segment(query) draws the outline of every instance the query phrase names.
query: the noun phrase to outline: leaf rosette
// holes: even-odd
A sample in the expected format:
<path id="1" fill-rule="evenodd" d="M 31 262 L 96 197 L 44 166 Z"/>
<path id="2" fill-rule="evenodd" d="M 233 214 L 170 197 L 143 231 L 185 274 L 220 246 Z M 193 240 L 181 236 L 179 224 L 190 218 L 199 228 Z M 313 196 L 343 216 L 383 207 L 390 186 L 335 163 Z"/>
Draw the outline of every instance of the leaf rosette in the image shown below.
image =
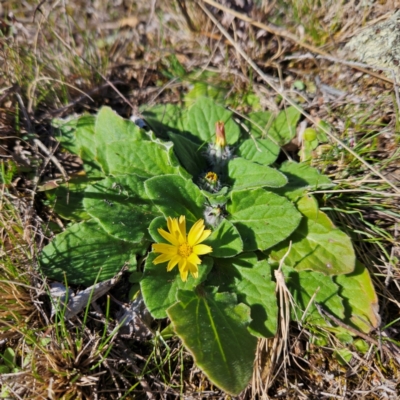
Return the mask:
<path id="1" fill-rule="evenodd" d="M 266 112 L 251 113 L 242 126 L 235 122 L 232 112 L 208 98 L 200 98 L 187 108 L 170 105 L 160 105 L 143 111 L 148 127 L 144 129 L 120 117 L 107 107 L 103 107 L 96 116 L 85 115 L 75 119 L 55 122 L 62 146 L 83 159 L 85 179 L 49 191 L 56 212 L 73 223 L 44 248 L 39 261 L 43 272 L 50 278 L 86 285 L 111 278 L 124 266 L 140 275 L 140 289 L 147 307 L 154 318 L 170 318 L 173 328 L 210 380 L 229 393 L 236 395 L 245 388 L 251 377 L 257 337 L 274 337 L 277 331 L 278 305 L 276 297 L 274 271 L 284 258 L 283 274 L 298 308 L 293 312 L 292 319 L 328 327 L 314 303 L 321 305 L 337 317 L 347 321 L 365 332 L 377 325 L 376 299 L 369 275 L 364 267 L 357 266 L 351 241 L 319 208 L 317 201 L 309 193 L 316 189 L 332 187 L 330 180 L 305 163 L 286 162 L 276 165 L 281 146 L 293 139 L 300 113 L 291 107 L 276 115 Z M 357 290 L 358 300 L 353 300 L 351 290 Z M 361 307 L 364 301 L 370 307 Z"/>

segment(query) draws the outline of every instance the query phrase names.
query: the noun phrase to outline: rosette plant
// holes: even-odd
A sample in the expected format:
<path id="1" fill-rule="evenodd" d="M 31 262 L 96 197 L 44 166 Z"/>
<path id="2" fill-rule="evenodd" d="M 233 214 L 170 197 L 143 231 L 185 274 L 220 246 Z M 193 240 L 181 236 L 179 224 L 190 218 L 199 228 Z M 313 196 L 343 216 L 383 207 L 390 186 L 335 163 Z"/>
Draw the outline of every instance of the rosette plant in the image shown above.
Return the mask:
<path id="1" fill-rule="evenodd" d="M 144 112 L 147 128 L 143 129 L 104 106 L 96 116 L 86 115 L 64 121 L 56 121 L 62 147 L 82 158 L 85 175 L 48 193 L 55 199 L 55 212 L 73 222 L 45 247 L 40 257 L 41 270 L 51 279 L 66 280 L 71 284 L 89 285 L 112 277 L 126 264 L 138 279 L 140 292 L 151 315 L 156 319 L 169 318 L 173 330 L 193 356 L 196 363 L 215 384 L 228 393 L 239 394 L 251 379 L 258 338 L 271 338 L 277 333 L 279 308 L 274 272 L 280 264 L 286 287 L 293 299 L 292 319 L 334 330 L 334 325 L 320 314 L 319 307 L 361 331 L 366 332 L 377 325 L 376 296 L 367 269 L 357 262 L 350 238 L 333 224 L 320 208 L 312 190 L 331 187 L 333 182 L 308 165 L 291 161 L 277 162 L 281 147 L 295 136 L 300 113 L 291 107 L 274 116 L 268 112 L 250 113 L 245 121 L 239 121 L 231 111 L 207 98 L 200 98 L 188 108 L 172 105 L 159 105 Z"/>

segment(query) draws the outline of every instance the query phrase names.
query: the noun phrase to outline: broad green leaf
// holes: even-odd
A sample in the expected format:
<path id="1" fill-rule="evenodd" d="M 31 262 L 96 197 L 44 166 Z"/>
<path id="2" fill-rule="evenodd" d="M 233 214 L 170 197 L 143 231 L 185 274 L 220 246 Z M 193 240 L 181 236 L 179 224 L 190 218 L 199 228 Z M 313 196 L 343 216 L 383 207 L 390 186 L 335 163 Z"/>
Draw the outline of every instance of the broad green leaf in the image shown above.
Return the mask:
<path id="1" fill-rule="evenodd" d="M 166 231 L 168 231 L 166 218 L 162 216 L 156 218 L 149 224 L 148 231 L 150 235 L 152 240 L 157 243 L 170 243 L 165 239 L 159 234 L 158 229 L 160 228 Z"/>
<path id="2" fill-rule="evenodd" d="M 249 328 L 252 334 L 259 337 L 271 337 L 275 336 L 277 330 L 278 308 L 275 291 L 276 283 L 271 280 L 271 268 L 267 261 L 263 260 L 258 262 L 254 268 L 244 268 L 239 266 L 235 266 L 242 278 L 236 284 L 236 292 L 240 301 L 250 306 L 251 310 L 251 315 L 252 321 Z"/>
<path id="3" fill-rule="evenodd" d="M 275 117 L 269 112 L 255 112 L 248 115 L 250 121 L 246 121 L 246 125 L 250 128 L 250 132 L 256 137 L 267 138 L 272 139 L 277 144 L 282 146 L 290 142 L 296 136 L 296 127 L 300 117 L 301 113 L 293 107 L 288 107 L 287 109 L 280 111 L 278 115 Z"/>
<path id="4" fill-rule="evenodd" d="M 213 383 L 226 392 L 233 395 L 237 395 L 246 388 L 252 375 L 257 339 L 249 333 L 247 328 L 250 321 L 250 310 L 245 304 L 236 304 L 236 295 L 229 293 L 209 293 L 197 294 L 191 291 L 178 291 L 178 303 L 170 307 L 167 312 L 176 333 L 182 340 L 185 346 L 192 354 L 196 363 Z"/>
<path id="5" fill-rule="evenodd" d="M 203 217 L 204 203 L 205 199 L 199 188 L 190 180 L 187 180 L 177 175 L 165 175 L 163 176 L 155 177 L 148 179 L 145 183 L 146 193 L 153 203 L 165 217 L 179 217 L 182 215 L 186 215 L 186 220 L 193 223 Z"/>
<path id="6" fill-rule="evenodd" d="M 147 123 L 156 134 L 161 137 L 168 138 L 170 132 L 174 133 L 178 133 L 182 134 L 186 129 L 186 124 L 187 112 L 182 110 L 182 106 L 171 104 L 160 104 L 146 110 L 143 108 L 142 113 Z"/>
<path id="7" fill-rule="evenodd" d="M 263 250 L 270 248 L 288 237 L 300 223 L 301 215 L 287 199 L 262 189 L 254 189 L 230 192 L 231 202 L 228 203 L 227 210 L 229 214 L 228 218 L 237 228 L 242 238 L 244 246 L 244 251 Z"/>
<path id="8" fill-rule="evenodd" d="M 268 111 L 258 111 L 248 114 L 248 119 L 245 120 L 244 123 L 249 129 L 252 136 L 256 138 L 271 140 L 277 145 L 279 145 L 274 138 L 267 133 L 272 124 L 274 119 L 274 117 L 272 113 Z"/>
<path id="9" fill-rule="evenodd" d="M 202 192 L 210 206 L 217 206 L 221 207 L 221 206 L 225 205 L 228 199 L 227 195 L 230 189 L 226 186 L 216 193 L 211 193 L 207 191 L 203 190 L 202 191 Z"/>
<path id="10" fill-rule="evenodd" d="M 56 139 L 62 144 L 65 149 L 74 154 L 79 155 L 82 145 L 81 141 L 76 136 L 77 127 L 80 122 L 83 129 L 88 131 L 92 137 L 94 133 L 95 116 L 86 114 L 85 115 L 79 116 L 73 118 L 59 119 L 52 119 L 52 125 L 56 130 Z"/>
<path id="11" fill-rule="evenodd" d="M 353 341 L 353 337 L 345 328 L 341 327 L 336 327 L 330 330 L 333 332 L 334 332 L 336 338 L 343 344 L 351 344 Z"/>
<path id="12" fill-rule="evenodd" d="M 91 218 L 84 208 L 83 203 L 84 195 L 84 191 L 86 187 L 94 183 L 94 181 L 85 177 L 80 177 L 74 178 L 56 188 L 56 189 L 46 192 L 46 194 L 50 200 L 54 203 L 54 211 L 64 219 L 78 221 Z"/>
<path id="13" fill-rule="evenodd" d="M 258 261 L 257 255 L 253 252 L 243 252 L 234 257 L 226 259 L 218 258 L 214 259 L 215 267 L 210 273 L 207 279 L 207 283 L 211 286 L 219 288 L 219 292 L 229 292 L 236 284 L 236 279 L 240 279 L 240 274 L 237 273 L 236 267 L 249 269 L 254 268 Z"/>
<path id="14" fill-rule="evenodd" d="M 274 139 L 281 145 L 289 143 L 296 135 L 296 130 L 297 124 L 300 118 L 301 114 L 297 109 L 291 106 L 280 112 L 274 120 L 268 132 L 269 135 Z"/>
<path id="15" fill-rule="evenodd" d="M 306 164 L 293 162 L 294 161 L 286 161 L 280 166 L 279 170 L 287 176 L 289 182 L 284 187 L 273 190 L 278 194 L 283 195 L 294 201 L 306 193 L 304 192 L 320 189 L 328 188 L 334 186 L 331 180 L 327 176 L 320 174 L 318 170 Z"/>
<path id="16" fill-rule="evenodd" d="M 160 214 L 157 208 L 155 207 L 146 194 L 144 187 L 145 178 L 140 177 L 136 175 L 121 175 L 114 177 L 109 177 L 88 187 L 85 192 L 84 206 L 89 215 L 99 220 L 100 225 L 104 228 L 107 233 L 119 239 L 125 240 L 134 243 L 138 243 L 143 239 L 148 227 L 153 219 Z"/>
<path id="17" fill-rule="evenodd" d="M 95 135 L 96 157 L 97 162 L 101 165 L 104 172 L 108 174 L 110 171 L 106 154 L 110 144 L 116 141 L 123 141 L 125 142 L 148 140 L 146 133 L 131 121 L 124 119 L 118 115 L 109 107 L 102 107 L 97 115 L 95 125 Z"/>
<path id="18" fill-rule="evenodd" d="M 346 314 L 344 323 L 353 326 L 363 332 L 368 333 L 373 329 L 376 329 L 380 324 L 379 306 L 377 296 L 369 273 L 366 267 L 359 262 L 356 262 L 355 270 L 349 274 L 334 277 L 335 282 L 339 285 L 339 291 L 340 295 L 343 299 Z"/>
<path id="19" fill-rule="evenodd" d="M 267 166 L 263 166 L 257 163 L 252 162 L 242 158 L 236 158 L 229 161 L 228 166 L 228 172 L 229 180 L 232 185 L 234 190 L 238 190 L 250 188 L 267 187 L 283 187 L 287 182 L 287 178 L 283 174 L 276 170 Z"/>
<path id="20" fill-rule="evenodd" d="M 220 225 L 214 230 L 210 236 L 204 243 L 212 247 L 214 251 L 210 255 L 214 257 L 232 257 L 240 253 L 243 249 L 243 243 L 239 233 L 236 228 L 232 223 L 225 219 L 223 219 Z"/>
<path id="21" fill-rule="evenodd" d="M 320 314 L 316 308 L 315 303 L 319 304 L 324 309 L 338 318 L 343 320 L 344 314 L 344 308 L 341 297 L 339 295 L 339 287 L 332 280 L 332 278 L 319 272 L 309 271 L 297 271 L 292 268 L 284 266 L 282 270 L 285 277 L 287 287 L 293 296 L 294 301 L 298 308 L 292 309 L 292 318 L 298 321 L 306 321 L 314 325 L 323 326 L 330 326 Z"/>
<path id="22" fill-rule="evenodd" d="M 167 318 L 166 309 L 177 302 L 177 293 L 179 289 L 192 290 L 205 280 L 213 265 L 212 257 L 203 257 L 202 262 L 198 267 L 199 276 L 196 280 L 189 274 L 188 278 L 186 282 L 182 282 L 177 265 L 171 272 L 167 271 L 168 262 L 161 264 L 153 265 L 153 261 L 159 254 L 151 252 L 147 257 L 143 276 L 140 283 L 141 289 L 146 306 L 151 314 L 155 318 Z"/>
<path id="23" fill-rule="evenodd" d="M 65 149 L 79 156 L 84 162 L 84 168 L 88 177 L 100 177 L 104 175 L 99 164 L 96 160 L 95 122 L 95 116 L 89 115 L 85 115 L 68 121 L 58 120 L 53 121 L 53 125 L 59 128 L 59 133 L 57 138 Z"/>
<path id="24" fill-rule="evenodd" d="M 107 164 L 107 168 L 110 174 L 116 175 L 135 174 L 144 177 L 149 177 L 167 174 L 179 174 L 182 168 L 175 165 L 171 159 L 172 149 L 167 149 L 167 147 L 158 143 L 140 140 L 134 141 L 121 140 L 109 143 L 106 150 Z"/>
<path id="25" fill-rule="evenodd" d="M 297 206 L 299 210 L 304 216 L 300 225 L 289 239 L 284 242 L 279 244 L 271 253 L 272 259 L 278 261 L 286 254 L 290 240 L 292 244 L 291 250 L 285 259 L 285 264 L 294 268 L 299 271 L 304 270 L 309 270 L 318 271 L 328 275 L 335 275 L 351 273 L 354 269 L 355 263 L 355 255 L 350 238 L 344 233 L 334 226 L 331 220 L 323 212 L 319 211 L 317 201 L 311 196 L 304 196 L 298 201 Z"/>
<path id="26" fill-rule="evenodd" d="M 228 144 L 235 144 L 239 138 L 240 132 L 240 128 L 233 120 L 233 113 L 227 110 L 223 107 L 215 103 L 213 100 L 204 97 L 198 99 L 194 105 L 189 109 L 186 129 L 196 136 L 200 142 L 213 143 L 215 140 L 215 123 L 222 120 L 225 124 L 226 139 Z"/>
<path id="27" fill-rule="evenodd" d="M 170 132 L 169 135 L 170 139 L 174 144 L 174 151 L 181 164 L 189 173 L 195 177 L 197 177 L 201 172 L 206 170 L 207 166 L 205 158 L 201 154 L 204 150 L 197 144 L 182 135 L 175 134 Z"/>
<path id="28" fill-rule="evenodd" d="M 278 309 L 275 291 L 276 284 L 272 279 L 271 267 L 266 260 L 258 261 L 254 253 L 241 253 L 239 256 L 228 259 L 214 259 L 214 267 L 207 281 L 212 285 L 219 286 L 219 290 L 234 293 L 238 296 L 238 301 L 248 305 L 251 309 L 251 315 L 252 321 L 250 324 L 249 329 L 252 334 L 259 337 L 272 337 L 276 334 L 277 328 L 277 323 Z"/>
<path id="29" fill-rule="evenodd" d="M 237 151 L 239 156 L 244 158 L 250 161 L 256 162 L 263 165 L 269 165 L 275 162 L 280 152 L 280 147 L 269 139 L 263 139 L 255 138 L 253 139 L 247 139 L 240 144 Z"/>
<path id="30" fill-rule="evenodd" d="M 64 273 L 68 283 L 89 286 L 93 284 L 98 276 L 98 283 L 111 278 L 117 273 L 127 264 L 131 270 L 136 264 L 136 253 L 143 254 L 148 245 L 147 243 L 134 244 L 117 239 L 111 236 L 94 220 L 90 220 L 77 224 L 72 225 L 63 232 L 55 237 L 52 242 L 45 246 L 39 258 L 40 266 L 44 274 L 49 278 L 64 282 Z"/>
<path id="31" fill-rule="evenodd" d="M 221 82 L 221 81 L 210 84 L 205 81 L 198 81 L 194 83 L 192 88 L 185 96 L 185 105 L 189 106 L 196 102 L 200 97 L 206 97 L 215 101 L 219 103 L 224 103 L 226 96 L 230 89 L 225 82 Z"/>

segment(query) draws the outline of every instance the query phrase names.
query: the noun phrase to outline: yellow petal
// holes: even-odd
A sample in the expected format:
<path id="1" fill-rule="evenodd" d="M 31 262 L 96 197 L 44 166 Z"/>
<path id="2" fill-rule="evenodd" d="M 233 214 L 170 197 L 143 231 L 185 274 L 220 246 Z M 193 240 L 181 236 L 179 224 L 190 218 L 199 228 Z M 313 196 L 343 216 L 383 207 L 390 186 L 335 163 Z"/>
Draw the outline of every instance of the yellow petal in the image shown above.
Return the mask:
<path id="1" fill-rule="evenodd" d="M 181 279 L 184 283 L 185 282 L 187 281 L 188 271 L 189 270 L 180 270 L 180 273 Z"/>
<path id="2" fill-rule="evenodd" d="M 185 258 L 181 258 L 179 261 L 178 265 L 182 281 L 184 281 L 184 283 L 187 279 L 188 271 L 186 267 L 187 265 L 187 261 Z"/>
<path id="3" fill-rule="evenodd" d="M 213 232 L 210 230 L 204 230 L 201 235 L 199 239 L 198 239 L 196 243 L 200 243 L 207 239 L 211 234 Z"/>
<path id="4" fill-rule="evenodd" d="M 152 247 L 153 251 L 157 253 L 162 253 L 172 255 L 176 255 L 178 250 L 177 246 L 161 243 L 160 244 L 156 243 L 152 245 Z"/>
<path id="5" fill-rule="evenodd" d="M 168 254 L 161 254 L 153 260 L 153 264 L 158 264 L 166 262 L 170 260 L 175 256 Z"/>
<path id="6" fill-rule="evenodd" d="M 186 220 L 185 216 L 180 216 L 179 221 L 179 225 L 180 231 L 183 237 L 186 238 Z"/>
<path id="7" fill-rule="evenodd" d="M 195 265 L 201 264 L 201 259 L 194 253 L 193 253 L 187 258 L 187 262 Z"/>
<path id="8" fill-rule="evenodd" d="M 173 219 L 170 217 L 168 217 L 167 220 L 167 226 L 170 233 L 173 234 L 173 221 L 172 223 Z"/>
<path id="9" fill-rule="evenodd" d="M 178 268 L 179 266 L 179 270 L 184 270 L 186 267 L 187 262 L 186 258 L 181 258 L 179 261 Z"/>
<path id="10" fill-rule="evenodd" d="M 197 279 L 198 277 L 198 269 L 197 265 L 191 264 L 193 263 L 188 262 L 187 264 L 187 268 L 190 272 L 193 277 L 193 278 Z"/>
<path id="11" fill-rule="evenodd" d="M 213 251 L 212 247 L 203 244 L 199 244 L 194 246 L 193 245 L 192 252 L 198 255 L 202 255 L 207 254 Z"/>
<path id="12" fill-rule="evenodd" d="M 189 232 L 188 237 L 188 242 L 190 246 L 194 246 L 195 244 L 199 243 L 198 239 L 201 237 L 204 230 L 204 220 L 200 219 L 193 225 Z"/>
<path id="13" fill-rule="evenodd" d="M 176 237 L 172 234 L 160 228 L 158 228 L 158 231 L 161 236 L 169 242 L 176 246 L 180 245 Z"/>
<path id="14" fill-rule="evenodd" d="M 171 218 L 171 227 L 170 231 L 176 238 L 176 239 L 180 245 L 181 244 L 185 241 L 185 237 L 182 234 L 179 223 L 177 218 L 173 218 L 172 220 Z"/>
<path id="15" fill-rule="evenodd" d="M 173 257 L 172 258 L 169 262 L 167 268 L 167 270 L 168 272 L 172 270 L 178 263 L 181 257 L 177 255 Z"/>

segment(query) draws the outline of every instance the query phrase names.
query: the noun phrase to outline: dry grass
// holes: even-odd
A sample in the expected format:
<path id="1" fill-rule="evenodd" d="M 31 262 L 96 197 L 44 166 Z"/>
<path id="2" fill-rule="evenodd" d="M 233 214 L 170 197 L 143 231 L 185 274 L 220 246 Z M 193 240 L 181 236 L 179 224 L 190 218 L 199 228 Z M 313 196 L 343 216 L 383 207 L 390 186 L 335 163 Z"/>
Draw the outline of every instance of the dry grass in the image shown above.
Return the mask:
<path id="1" fill-rule="evenodd" d="M 35 269 L 34 256 L 53 231 L 61 230 L 65 223 L 43 205 L 43 195 L 35 190 L 40 183 L 74 171 L 67 156 L 60 152 L 52 136 L 51 118 L 85 111 L 95 112 L 100 105 L 108 104 L 125 117 L 138 113 L 138 106 L 163 102 L 182 102 L 186 93 L 199 82 L 211 86 L 240 112 L 246 113 L 251 107 L 245 96 L 249 91 L 260 97 L 258 107 L 277 110 L 287 104 L 286 99 L 297 101 L 314 120 L 323 119 L 332 126 L 334 135 L 352 150 L 358 157 L 333 141 L 317 149 L 312 163 L 337 181 L 339 190 L 321 193 L 321 203 L 334 220 L 353 238 L 358 256 L 372 272 L 380 300 L 383 331 L 372 335 L 398 347 L 400 342 L 400 263 L 400 201 L 392 186 L 398 186 L 400 173 L 398 108 L 392 84 L 383 77 L 373 77 L 348 65 L 337 51 L 360 27 L 385 17 L 393 7 L 389 1 L 366 6 L 361 2 L 316 1 L 266 2 L 252 9 L 239 8 L 240 1 L 219 1 L 228 11 L 211 8 L 212 13 L 233 38 L 230 42 L 194 1 L 98 1 L 88 4 L 79 0 L 67 0 L 60 2 L 2 1 L 0 51 L 4 71 L 0 78 L 0 154 L 2 165 L 0 232 L 1 238 L 0 299 L 0 355 L 9 347 L 15 351 L 15 370 L 1 377 L 3 386 L 16 398 L 188 398 L 225 398 L 192 365 L 191 360 L 176 341 L 165 342 L 155 338 L 152 342 L 120 337 L 111 321 L 118 307 L 114 305 L 108 314 L 106 301 L 97 303 L 95 313 L 92 308 L 82 331 L 80 319 L 65 323 L 50 319 L 46 284 Z M 396 399 L 400 390 L 399 364 L 373 345 L 363 353 L 353 343 L 346 346 L 330 334 L 309 326 L 291 326 L 285 340 L 267 341 L 260 353 L 260 373 L 242 398 L 267 398 L 306 399 L 335 398 Z M 354 358 L 347 364 L 338 357 L 338 350 L 348 347 Z M 253 71 L 251 62 L 255 63 L 280 94 Z M 361 162 L 360 157 L 381 173 L 380 178 Z M 297 81 L 304 82 L 305 90 L 300 91 L 293 85 Z M 291 155 L 295 158 L 298 148 L 292 146 Z M 240 55 L 238 46 L 245 51 L 247 59 Z M 235 19 L 229 10 L 239 13 Z M 284 344 L 287 352 L 279 351 Z M 279 28 L 264 21 L 279 24 Z"/>

